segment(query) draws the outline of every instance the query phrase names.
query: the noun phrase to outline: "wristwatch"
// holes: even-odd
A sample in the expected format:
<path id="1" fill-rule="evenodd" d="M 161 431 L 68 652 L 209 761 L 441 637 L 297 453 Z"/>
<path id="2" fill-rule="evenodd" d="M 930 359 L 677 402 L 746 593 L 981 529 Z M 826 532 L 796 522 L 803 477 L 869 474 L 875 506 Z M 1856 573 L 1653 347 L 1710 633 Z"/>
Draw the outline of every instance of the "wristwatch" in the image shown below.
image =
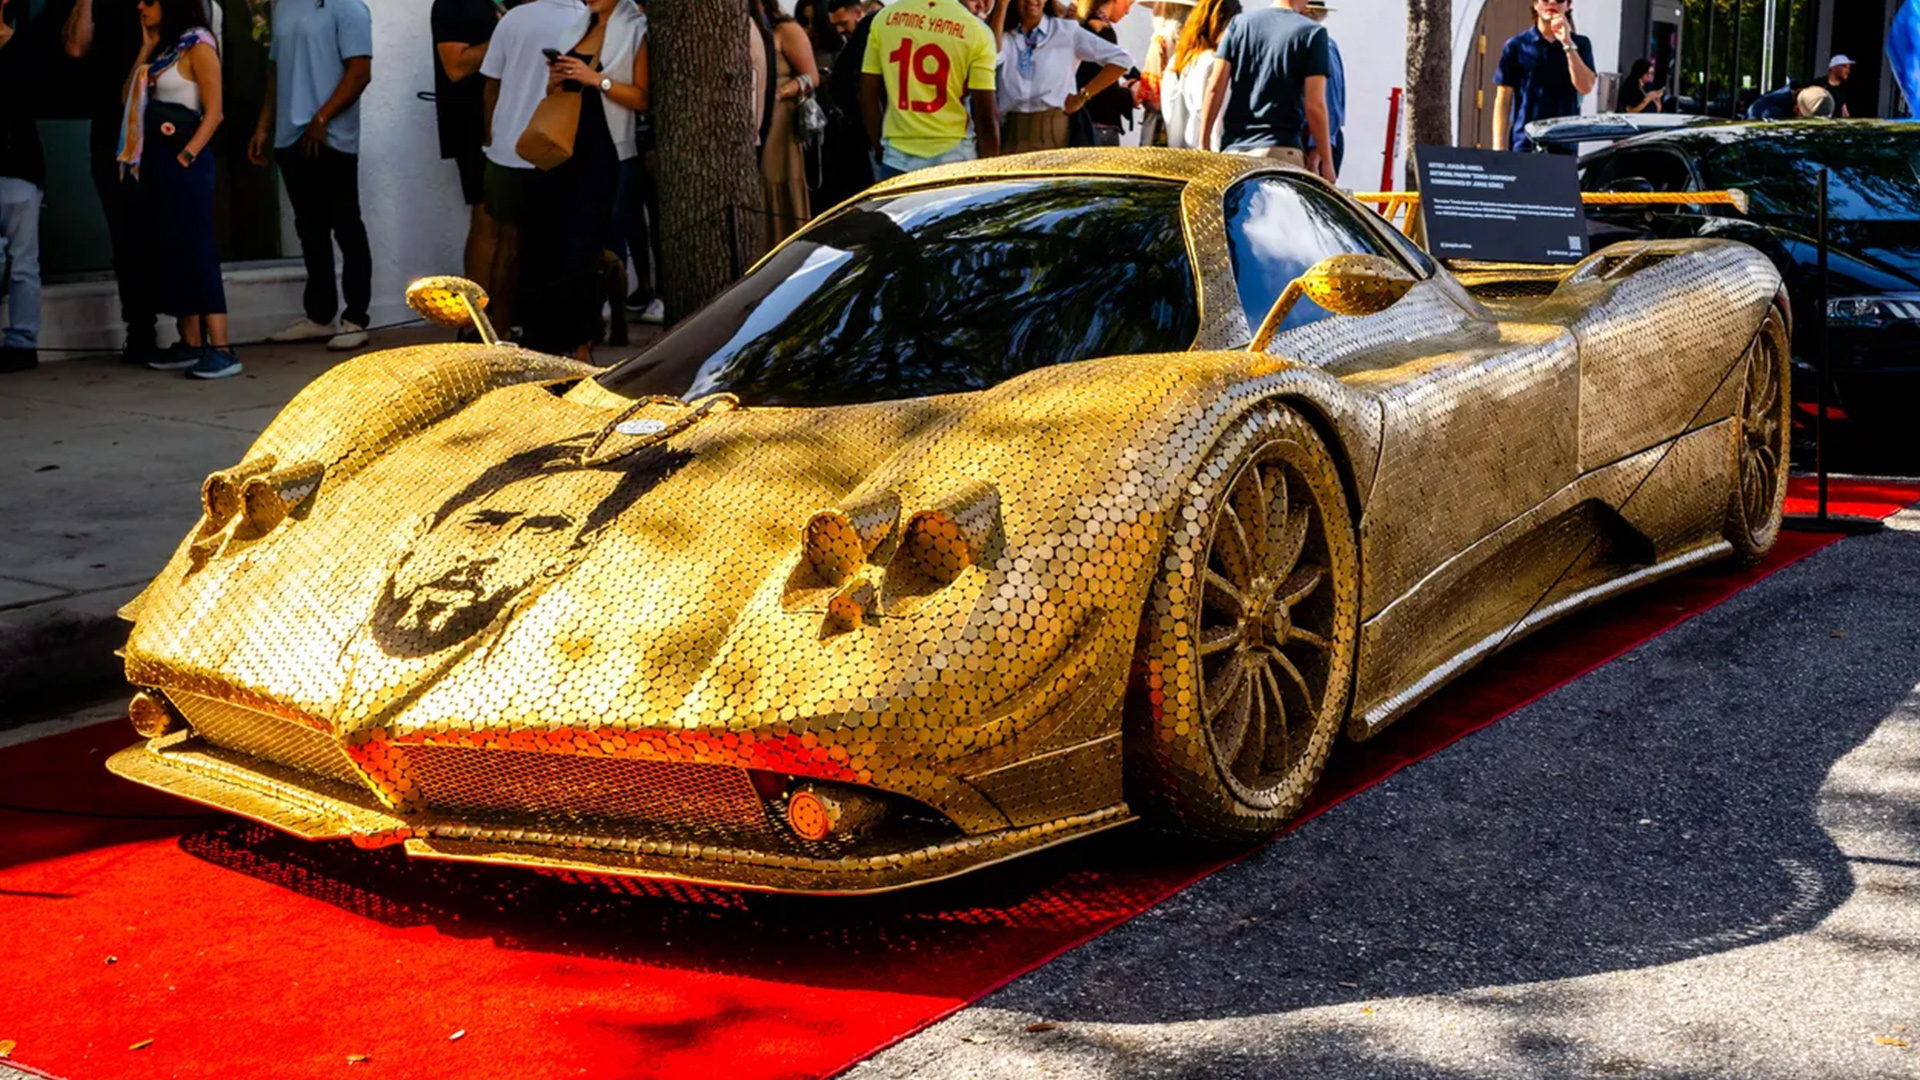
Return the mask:
<path id="1" fill-rule="evenodd" d="M 609 93 L 613 85 L 613 80 L 609 77 L 603 77 L 599 85 L 600 89 L 602 93 Z"/>

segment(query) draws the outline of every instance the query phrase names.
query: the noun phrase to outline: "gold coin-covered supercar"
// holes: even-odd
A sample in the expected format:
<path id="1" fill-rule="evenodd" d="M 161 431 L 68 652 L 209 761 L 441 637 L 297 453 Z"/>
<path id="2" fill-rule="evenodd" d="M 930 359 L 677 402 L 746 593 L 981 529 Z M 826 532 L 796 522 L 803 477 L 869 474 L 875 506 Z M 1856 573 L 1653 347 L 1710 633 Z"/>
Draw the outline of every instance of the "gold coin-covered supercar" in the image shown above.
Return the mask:
<path id="1" fill-rule="evenodd" d="M 349 361 L 311 383 L 233 466 L 207 478 L 201 520 L 126 614 L 133 722 L 147 740 L 111 758 L 118 774 L 309 838 L 403 845 L 408 854 L 804 892 L 856 893 L 936 880 L 1143 817 L 1212 841 L 1271 834 L 1299 809 L 1339 736 L 1367 739 L 1452 676 L 1535 627 L 1614 593 L 1719 556 L 1758 557 L 1778 531 L 1785 478 L 1787 328 L 1779 273 L 1748 246 L 1700 240 L 1615 245 L 1571 267 L 1450 270 L 1316 177 L 1264 161 L 1197 152 L 1075 149 L 942 167 L 891 180 L 816 220 L 644 354 L 604 370 L 498 343 L 399 348 Z M 484 324 L 485 293 L 460 279 L 426 279 L 412 298 L 430 319 Z"/>

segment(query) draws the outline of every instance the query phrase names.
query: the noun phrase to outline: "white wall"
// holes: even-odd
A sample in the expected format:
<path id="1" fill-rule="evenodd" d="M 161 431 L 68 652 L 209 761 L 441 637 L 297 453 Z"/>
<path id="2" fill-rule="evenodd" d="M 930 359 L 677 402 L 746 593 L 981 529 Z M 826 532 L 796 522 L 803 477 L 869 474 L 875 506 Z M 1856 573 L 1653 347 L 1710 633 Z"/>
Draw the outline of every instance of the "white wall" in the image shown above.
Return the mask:
<path id="1" fill-rule="evenodd" d="M 440 160 L 434 104 L 418 99 L 419 92 L 434 90 L 429 12 L 432 0 L 368 0 L 373 19 L 373 81 L 362 100 L 360 186 L 361 204 L 373 251 L 373 321 L 378 324 L 407 318 L 403 292 L 408 281 L 424 274 L 461 272 L 467 216 L 453 162 Z"/>

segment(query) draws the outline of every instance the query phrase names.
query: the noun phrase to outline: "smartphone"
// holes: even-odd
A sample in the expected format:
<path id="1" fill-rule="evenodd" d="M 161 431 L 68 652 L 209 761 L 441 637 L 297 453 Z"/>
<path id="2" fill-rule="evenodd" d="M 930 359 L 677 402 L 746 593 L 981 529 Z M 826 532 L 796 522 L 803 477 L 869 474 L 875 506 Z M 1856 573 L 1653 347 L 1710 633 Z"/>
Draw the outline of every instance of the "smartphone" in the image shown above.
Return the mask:
<path id="1" fill-rule="evenodd" d="M 561 56 L 561 52 L 556 48 L 549 47 L 540 50 L 550 64 L 556 61 Z"/>

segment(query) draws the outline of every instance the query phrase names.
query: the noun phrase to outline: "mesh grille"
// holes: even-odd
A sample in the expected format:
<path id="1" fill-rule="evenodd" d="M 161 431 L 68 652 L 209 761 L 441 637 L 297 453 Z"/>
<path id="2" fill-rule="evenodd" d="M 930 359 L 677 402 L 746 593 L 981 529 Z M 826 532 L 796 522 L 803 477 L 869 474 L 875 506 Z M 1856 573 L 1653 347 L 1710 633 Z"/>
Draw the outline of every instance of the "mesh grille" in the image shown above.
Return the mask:
<path id="1" fill-rule="evenodd" d="M 745 770 L 711 765 L 626 760 L 524 752 L 416 745 L 406 749 L 408 769 L 424 802 L 437 810 L 489 814 L 519 822 L 534 822 L 563 831 L 631 830 L 634 825 L 659 825 L 682 831 L 734 838 L 768 832 L 764 807 Z"/>
<path id="2" fill-rule="evenodd" d="M 365 786 L 342 748 L 329 734 L 279 717 L 197 695 L 175 693 L 169 696 L 199 735 L 213 745 L 358 786 Z"/>

